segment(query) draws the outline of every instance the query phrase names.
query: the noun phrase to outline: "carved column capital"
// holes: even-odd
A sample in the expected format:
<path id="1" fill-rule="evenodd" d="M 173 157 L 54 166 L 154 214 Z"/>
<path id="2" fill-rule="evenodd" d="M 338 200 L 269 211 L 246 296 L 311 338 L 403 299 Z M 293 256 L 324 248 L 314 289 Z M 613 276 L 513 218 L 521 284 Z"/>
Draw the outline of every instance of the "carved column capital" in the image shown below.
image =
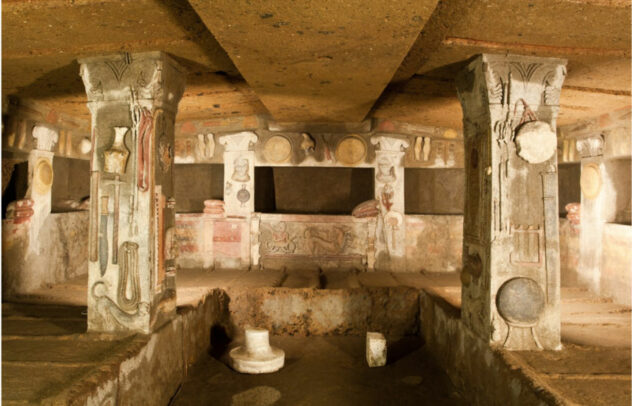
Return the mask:
<path id="1" fill-rule="evenodd" d="M 81 65 L 80 72 L 86 91 L 89 103 L 126 100 L 151 101 L 156 107 L 175 112 L 179 101 L 183 94 L 185 81 L 185 70 L 171 58 L 161 51 L 140 53 L 120 53 L 111 55 L 85 58 L 78 60 Z"/>
<path id="2" fill-rule="evenodd" d="M 386 135 L 375 135 L 371 137 L 371 144 L 375 145 L 377 151 L 386 152 L 404 152 L 409 147 L 409 143 L 407 139 L 399 137 Z"/>
<path id="3" fill-rule="evenodd" d="M 256 143 L 259 137 L 253 132 L 247 131 L 237 133 L 224 135 L 219 137 L 219 143 L 224 146 L 226 152 L 243 151 L 249 151 L 252 145 Z"/>
<path id="4" fill-rule="evenodd" d="M 540 106 L 548 106 L 556 110 L 559 105 L 559 97 L 562 84 L 566 74 L 566 60 L 554 58 L 545 58 L 511 55 L 482 54 L 473 58 L 463 71 L 456 77 L 457 94 L 463 107 L 465 116 L 474 117 L 492 109 L 500 107 L 506 107 L 521 113 L 523 109 L 529 108 L 534 111 Z"/>
<path id="5" fill-rule="evenodd" d="M 600 134 L 595 136 L 585 138 L 576 140 L 576 147 L 582 158 L 596 157 L 603 155 L 604 138 Z"/>
<path id="6" fill-rule="evenodd" d="M 37 125 L 33 127 L 32 134 L 33 138 L 37 141 L 37 150 L 51 152 L 53 149 L 59 138 L 58 132 L 50 128 L 41 125 Z"/>

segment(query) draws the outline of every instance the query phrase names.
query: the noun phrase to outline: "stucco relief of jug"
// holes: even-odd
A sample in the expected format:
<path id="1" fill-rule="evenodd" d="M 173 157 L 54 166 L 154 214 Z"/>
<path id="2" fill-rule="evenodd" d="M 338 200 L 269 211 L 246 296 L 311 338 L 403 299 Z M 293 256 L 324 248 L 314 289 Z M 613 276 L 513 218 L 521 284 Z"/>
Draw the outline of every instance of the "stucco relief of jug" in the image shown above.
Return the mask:
<path id="1" fill-rule="evenodd" d="M 128 127 L 114 127 L 115 134 L 114 141 L 110 149 L 104 152 L 104 171 L 120 175 L 123 175 L 125 171 L 127 161 L 130 153 L 124 143 L 124 139 L 125 135 L 128 131 Z"/>

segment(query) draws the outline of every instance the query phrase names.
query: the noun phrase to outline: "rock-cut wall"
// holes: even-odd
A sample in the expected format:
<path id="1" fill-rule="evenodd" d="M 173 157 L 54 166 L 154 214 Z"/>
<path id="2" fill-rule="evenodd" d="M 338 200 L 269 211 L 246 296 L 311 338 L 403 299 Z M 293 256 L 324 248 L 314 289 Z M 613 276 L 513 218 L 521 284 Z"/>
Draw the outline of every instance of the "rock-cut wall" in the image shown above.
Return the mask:
<path id="1" fill-rule="evenodd" d="M 37 250 L 28 248 L 28 232 L 27 223 L 16 224 L 13 220 L 3 220 L 2 229 L 2 271 L 3 294 L 5 298 L 18 294 L 25 294 L 48 285 L 61 282 L 87 273 L 88 212 L 53 213 L 48 216 L 39 232 Z"/>

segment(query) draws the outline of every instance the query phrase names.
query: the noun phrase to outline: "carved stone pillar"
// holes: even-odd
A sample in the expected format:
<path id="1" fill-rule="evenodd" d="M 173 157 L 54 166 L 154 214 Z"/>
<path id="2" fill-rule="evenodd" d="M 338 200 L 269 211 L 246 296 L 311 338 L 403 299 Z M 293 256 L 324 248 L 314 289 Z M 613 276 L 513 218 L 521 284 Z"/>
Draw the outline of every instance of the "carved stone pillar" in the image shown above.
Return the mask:
<path id="1" fill-rule="evenodd" d="M 245 217 L 249 218 L 254 211 L 254 170 L 255 154 L 252 147 L 257 142 L 258 136 L 252 132 L 240 132 L 240 133 L 225 135 L 219 137 L 219 143 L 224 146 L 224 193 L 225 211 L 227 216 Z"/>
<path id="2" fill-rule="evenodd" d="M 604 186 L 604 169 L 603 151 L 604 141 L 602 136 L 598 135 L 577 141 L 577 148 L 581 158 L 581 166 L 580 185 L 581 189 L 580 232 L 580 248 L 578 268 L 578 276 L 579 282 L 588 287 L 596 294 L 600 294 L 601 262 L 603 229 L 605 222 L 605 207 L 607 203 L 608 195 Z"/>
<path id="3" fill-rule="evenodd" d="M 375 247 L 375 269 L 379 271 L 401 271 L 405 269 L 405 240 L 406 236 L 404 206 L 404 159 L 405 151 L 409 144 L 406 139 L 383 135 L 378 135 L 371 138 L 371 143 L 376 146 L 375 170 L 375 197 L 380 203 L 380 215 L 377 221 Z"/>
<path id="4" fill-rule="evenodd" d="M 483 54 L 473 59 L 457 78 L 458 94 L 463 110 L 466 182 L 462 284 L 462 317 L 466 325 L 485 340 L 512 349 L 560 349 L 560 283 L 559 266 L 556 116 L 559 108 L 559 96 L 565 73 L 565 61 L 558 59 Z"/>
<path id="5" fill-rule="evenodd" d="M 88 320 L 88 331 L 117 332 L 137 331 L 149 333 L 174 315 L 175 307 L 175 206 L 173 180 L 174 123 L 178 104 L 183 92 L 185 73 L 177 63 L 161 52 L 135 53 L 80 59 L 82 77 L 88 98 L 88 106 L 92 114 L 91 197 L 90 207 Z"/>

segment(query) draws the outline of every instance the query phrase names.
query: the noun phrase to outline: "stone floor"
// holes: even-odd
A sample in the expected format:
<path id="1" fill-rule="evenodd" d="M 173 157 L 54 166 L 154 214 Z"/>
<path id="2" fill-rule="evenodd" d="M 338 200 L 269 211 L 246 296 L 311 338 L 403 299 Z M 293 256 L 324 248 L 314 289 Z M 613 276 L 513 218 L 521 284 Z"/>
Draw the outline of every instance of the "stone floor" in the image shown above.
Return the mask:
<path id="1" fill-rule="evenodd" d="M 83 277 L 23 297 L 20 301 L 31 305 L 3 303 L 2 397 L 4 404 L 24 404 L 46 396 L 50 391 L 68 384 L 86 368 L 94 367 L 104 354 L 117 353 L 121 342 L 96 340 L 81 333 L 85 331 L 85 312 L 87 279 Z M 562 336 L 565 349 L 559 352 L 512 352 L 527 374 L 561 396 L 579 404 L 606 405 L 630 405 L 630 308 L 590 295 L 586 290 L 578 288 L 562 288 Z M 323 273 L 311 272 L 288 274 L 281 272 L 250 272 L 185 270 L 178 273 L 178 305 L 183 306 L 198 301 L 213 288 L 243 289 L 269 287 L 328 289 L 344 289 L 407 286 L 435 292 L 456 307 L 460 307 L 460 289 L 458 276 L 454 274 L 398 274 L 382 273 L 350 274 L 338 272 Z M 288 349 L 289 367 L 293 361 L 300 380 L 310 375 L 300 375 L 301 368 L 309 368 L 309 362 L 319 363 L 318 353 L 301 353 L 300 339 L 280 338 Z M 275 398 L 279 392 L 283 399 L 292 399 L 292 392 L 278 382 L 244 378 L 241 389 L 261 386 L 270 388 L 261 390 Z M 361 356 L 351 338 L 348 344 L 335 344 L 327 339 L 313 340 L 329 350 L 338 349 L 350 365 L 358 365 Z M 378 377 L 381 372 L 349 370 L 341 371 L 340 379 L 349 379 L 358 394 L 363 387 L 372 388 L 372 374 Z M 208 359 L 205 365 L 216 369 L 216 374 L 208 374 L 209 384 L 215 376 L 220 383 L 234 379 L 216 360 Z M 181 396 L 185 396 L 188 388 L 200 383 L 187 381 Z M 398 380 L 407 377 L 394 374 L 392 383 L 409 384 Z M 410 376 L 424 375 L 421 368 L 416 375 L 408 370 Z M 303 354 L 313 361 L 299 361 Z M 458 401 L 447 394 L 446 402 Z M 248 398 L 249 391 L 236 399 Z M 221 396 L 238 395 L 236 391 Z M 423 391 L 423 385 L 413 391 Z"/>
<path id="2" fill-rule="evenodd" d="M 364 356 L 365 345 L 363 337 L 271 337 L 271 344 L 284 350 L 286 354 L 286 364 L 278 373 L 258 375 L 246 375 L 238 373 L 226 366 L 224 357 L 217 359 L 210 356 L 196 364 L 174 400 L 174 405 L 247 405 L 251 406 L 282 405 L 432 405 L 466 405 L 445 374 L 435 366 L 430 355 L 425 352 L 418 338 L 407 338 L 389 345 L 389 362 L 385 367 L 368 368 Z"/>
<path id="3" fill-rule="evenodd" d="M 47 304 L 22 304 L 2 303 L 2 405 L 23 405 L 40 404 L 43 400 L 52 398 L 66 390 L 81 377 L 96 370 L 100 370 L 106 374 L 112 363 L 119 363 L 126 358 L 126 350 L 139 343 L 136 337 L 116 339 L 102 335 L 86 335 L 86 308 L 81 306 L 71 306 Z"/>

